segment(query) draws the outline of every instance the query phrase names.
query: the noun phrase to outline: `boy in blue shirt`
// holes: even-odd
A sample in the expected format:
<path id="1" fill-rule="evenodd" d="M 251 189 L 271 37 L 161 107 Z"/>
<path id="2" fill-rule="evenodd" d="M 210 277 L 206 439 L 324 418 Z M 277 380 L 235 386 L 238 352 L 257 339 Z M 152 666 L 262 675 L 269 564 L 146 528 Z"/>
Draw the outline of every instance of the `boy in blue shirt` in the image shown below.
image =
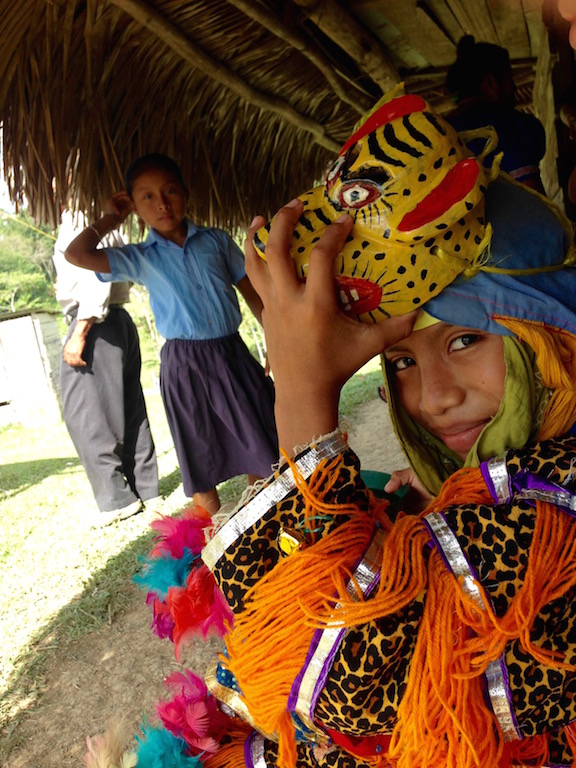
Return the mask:
<path id="1" fill-rule="evenodd" d="M 215 485 L 238 474 L 248 474 L 250 482 L 267 475 L 278 457 L 276 429 L 274 422 L 274 385 L 245 346 L 238 333 L 241 315 L 234 287 L 238 289 L 260 322 L 262 304 L 245 273 L 243 253 L 223 230 L 195 226 L 186 216 L 188 192 L 177 164 L 163 154 L 144 155 L 131 165 L 126 175 L 126 190 L 111 197 L 106 214 L 85 230 L 67 247 L 66 258 L 73 264 L 96 271 L 102 281 L 129 280 L 147 286 L 158 331 L 167 340 L 161 351 L 160 387 L 183 478 L 184 492 L 212 515 L 221 507 Z M 151 229 L 145 242 L 114 248 L 97 249 L 100 239 L 123 222 L 134 210 Z"/>

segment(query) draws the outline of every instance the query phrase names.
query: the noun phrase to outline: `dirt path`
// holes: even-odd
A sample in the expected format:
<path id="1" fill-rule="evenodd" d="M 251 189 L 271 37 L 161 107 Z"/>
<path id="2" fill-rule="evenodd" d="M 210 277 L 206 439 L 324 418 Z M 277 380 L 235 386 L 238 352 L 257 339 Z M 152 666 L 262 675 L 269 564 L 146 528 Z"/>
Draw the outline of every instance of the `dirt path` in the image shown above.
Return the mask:
<path id="1" fill-rule="evenodd" d="M 149 629 L 151 615 L 140 590 L 133 587 L 133 606 L 107 628 L 91 633 L 60 648 L 48 664 L 46 675 L 46 687 L 40 706 L 21 721 L 17 735 L 22 747 L 12 754 L 5 768 L 82 768 L 86 736 L 102 732 L 110 718 L 123 715 L 135 731 L 143 713 L 151 713 L 154 703 L 164 694 L 162 680 L 171 672 L 181 667 L 174 659 L 173 645 L 155 637 Z M 386 406 L 378 399 L 361 407 L 355 428 L 348 427 L 350 444 L 357 452 L 365 469 L 388 471 L 404 465 L 389 423 Z M 217 639 L 205 643 L 200 641 L 188 646 L 183 663 L 201 674 L 219 645 Z"/>

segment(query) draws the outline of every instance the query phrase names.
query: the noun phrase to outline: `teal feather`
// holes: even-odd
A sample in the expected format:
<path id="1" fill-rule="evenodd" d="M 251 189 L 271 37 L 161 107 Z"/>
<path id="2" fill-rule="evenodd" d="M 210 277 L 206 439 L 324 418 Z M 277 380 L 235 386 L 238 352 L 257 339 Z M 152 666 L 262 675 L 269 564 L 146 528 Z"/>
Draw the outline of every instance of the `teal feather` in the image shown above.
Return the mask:
<path id="1" fill-rule="evenodd" d="M 142 725 L 142 737 L 137 736 L 137 768 L 201 768 L 202 764 L 200 757 L 186 754 L 187 745 L 184 740 L 174 736 L 168 731 L 162 728 L 156 728 L 146 725 Z"/>
<path id="2" fill-rule="evenodd" d="M 172 558 L 164 556 L 146 559 L 142 571 L 134 576 L 134 582 L 139 586 L 157 595 L 162 600 L 166 600 L 169 587 L 184 587 L 194 561 L 199 558 L 186 549 L 181 558 Z"/>

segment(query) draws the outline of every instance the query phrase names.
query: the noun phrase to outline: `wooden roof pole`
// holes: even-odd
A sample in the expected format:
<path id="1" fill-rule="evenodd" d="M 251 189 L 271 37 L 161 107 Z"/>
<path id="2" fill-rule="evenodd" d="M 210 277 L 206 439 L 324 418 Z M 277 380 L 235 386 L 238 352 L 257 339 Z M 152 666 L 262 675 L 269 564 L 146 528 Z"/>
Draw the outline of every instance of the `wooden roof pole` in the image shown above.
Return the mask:
<path id="1" fill-rule="evenodd" d="M 301 114 L 285 101 L 271 97 L 264 93 L 255 89 L 243 80 L 235 73 L 217 61 L 208 56 L 202 49 L 195 45 L 176 28 L 168 22 L 154 9 L 139 0 L 110 0 L 111 4 L 116 6 L 153 33 L 177 54 L 210 77 L 226 87 L 248 102 L 260 108 L 276 113 L 298 128 L 311 133 L 317 143 L 337 154 L 342 144 L 326 135 L 324 128 L 321 124 Z"/>
<path id="2" fill-rule="evenodd" d="M 328 60 L 317 51 L 309 47 L 306 37 L 295 30 L 282 25 L 280 19 L 262 5 L 257 5 L 251 0 L 227 0 L 230 4 L 234 6 L 273 34 L 287 43 L 304 56 L 321 72 L 336 94 L 342 101 L 350 105 L 361 115 L 372 106 L 373 99 L 367 94 L 362 92 L 358 86 L 354 86 L 356 93 L 356 97 L 352 96 L 349 90 L 345 87 Z"/>
<path id="3" fill-rule="evenodd" d="M 304 9 L 308 18 L 325 34 L 356 61 L 360 69 L 364 72 L 386 93 L 401 81 L 397 71 L 382 42 L 367 29 L 360 24 L 344 7 L 333 0 L 293 0 L 294 4 Z"/>

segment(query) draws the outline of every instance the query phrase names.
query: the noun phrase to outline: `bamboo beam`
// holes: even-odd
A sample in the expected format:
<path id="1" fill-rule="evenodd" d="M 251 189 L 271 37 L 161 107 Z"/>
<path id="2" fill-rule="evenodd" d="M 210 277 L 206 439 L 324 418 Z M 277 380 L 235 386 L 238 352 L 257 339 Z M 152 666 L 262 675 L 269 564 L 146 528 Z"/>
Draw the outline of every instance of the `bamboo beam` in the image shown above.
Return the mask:
<path id="1" fill-rule="evenodd" d="M 498 36 L 491 17 L 484 0 L 472 2 L 462 2 L 462 0 L 448 0 L 447 4 L 451 11 L 462 27 L 465 34 L 472 34 L 479 41 L 483 41 L 498 44 Z"/>
<path id="2" fill-rule="evenodd" d="M 228 0 L 229 3 L 237 8 L 250 18 L 287 43 L 304 56 L 321 72 L 335 93 L 343 102 L 348 104 L 360 114 L 364 113 L 372 106 L 373 98 L 360 90 L 358 86 L 354 85 L 357 95 L 353 97 L 335 72 L 331 63 L 317 51 L 309 47 L 306 37 L 302 34 L 282 24 L 278 17 L 264 6 L 255 4 L 253 0 Z"/>
<path id="3" fill-rule="evenodd" d="M 224 86 L 246 101 L 260 108 L 275 113 L 299 129 L 309 132 L 318 144 L 335 153 L 339 151 L 341 143 L 328 136 L 321 124 L 301 114 L 285 101 L 274 98 L 252 87 L 234 72 L 209 56 L 199 47 L 194 44 L 155 10 L 140 0 L 110 0 L 110 2 L 154 34 L 179 56 L 206 75 Z"/>
<path id="4" fill-rule="evenodd" d="M 368 30 L 359 23 L 353 16 L 334 0 L 293 0 L 293 2 L 304 10 L 308 18 L 325 34 L 336 44 L 353 58 L 361 70 L 368 76 L 386 93 L 399 83 L 401 79 L 395 67 L 382 42 Z"/>

